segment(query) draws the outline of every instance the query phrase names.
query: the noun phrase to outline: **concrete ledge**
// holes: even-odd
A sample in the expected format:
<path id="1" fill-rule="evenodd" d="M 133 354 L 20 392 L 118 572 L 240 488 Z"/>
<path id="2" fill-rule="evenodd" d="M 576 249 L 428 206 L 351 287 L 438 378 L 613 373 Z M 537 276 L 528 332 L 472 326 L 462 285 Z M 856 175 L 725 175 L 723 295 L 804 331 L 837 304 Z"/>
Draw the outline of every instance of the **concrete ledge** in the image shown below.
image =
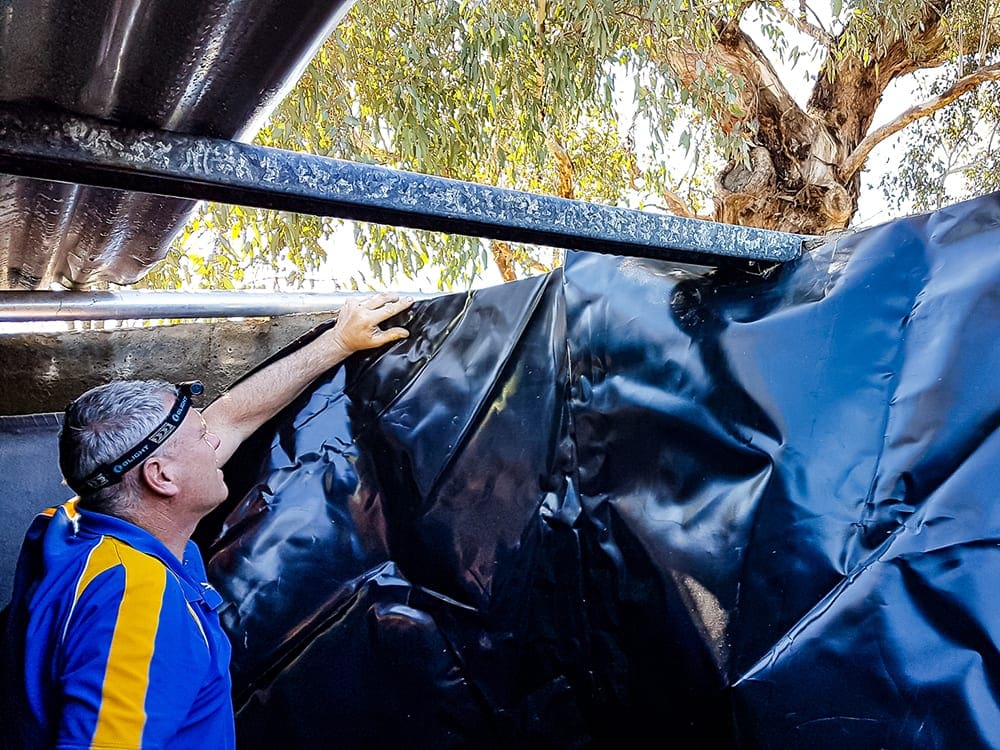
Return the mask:
<path id="1" fill-rule="evenodd" d="M 194 322 L 165 326 L 78 332 L 17 334 L 0 335 L 0 359 L 4 388 L 0 389 L 0 416 L 62 411 L 71 400 L 89 388 L 113 379 L 135 379 L 158 378 L 172 382 L 194 379 L 201 379 L 206 386 L 205 404 L 215 398 L 237 379 L 302 334 L 328 319 L 329 315 L 295 315 L 269 319 L 236 321 Z"/>

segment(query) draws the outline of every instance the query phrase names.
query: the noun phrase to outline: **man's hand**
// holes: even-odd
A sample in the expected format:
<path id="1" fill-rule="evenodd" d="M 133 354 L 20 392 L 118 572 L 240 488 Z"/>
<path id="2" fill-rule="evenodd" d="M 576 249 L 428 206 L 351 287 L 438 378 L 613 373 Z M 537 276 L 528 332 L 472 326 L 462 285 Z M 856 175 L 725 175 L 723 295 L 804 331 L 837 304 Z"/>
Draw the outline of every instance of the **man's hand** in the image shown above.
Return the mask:
<path id="1" fill-rule="evenodd" d="M 221 444 L 215 451 L 220 467 L 229 458 L 243 440 L 290 402 L 314 379 L 356 352 L 377 347 L 407 337 L 409 332 L 400 326 L 384 330 L 379 327 L 382 322 L 408 308 L 414 300 L 389 293 L 382 293 L 360 300 L 350 300 L 341 307 L 335 326 L 307 344 L 253 374 L 204 409 L 203 414 L 211 432 L 219 438 Z"/>
<path id="2" fill-rule="evenodd" d="M 341 307 L 335 326 L 324 334 L 332 346 L 339 350 L 333 354 L 338 361 L 358 351 L 377 347 L 406 337 L 410 334 L 405 328 L 395 327 L 385 330 L 379 327 L 382 322 L 408 308 L 414 300 L 410 297 L 402 298 L 393 293 L 384 292 L 362 300 L 350 300 Z"/>

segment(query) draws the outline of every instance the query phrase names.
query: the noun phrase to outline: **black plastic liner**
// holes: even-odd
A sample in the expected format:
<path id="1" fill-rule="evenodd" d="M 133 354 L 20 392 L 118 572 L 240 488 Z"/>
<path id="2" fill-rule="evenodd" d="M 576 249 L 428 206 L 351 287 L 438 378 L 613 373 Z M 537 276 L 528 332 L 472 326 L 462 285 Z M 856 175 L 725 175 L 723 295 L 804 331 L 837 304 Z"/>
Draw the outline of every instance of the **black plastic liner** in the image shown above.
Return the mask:
<path id="1" fill-rule="evenodd" d="M 384 351 L 352 358 L 256 435 L 226 468 L 238 506 L 202 526 L 212 579 L 229 601 L 223 617 L 233 641 L 238 736 L 242 748 L 620 747 L 641 741 L 676 747 L 805 748 L 1000 748 L 1000 593 L 998 589 L 1000 422 L 1000 194 L 841 238 L 762 277 L 592 254 L 570 254 L 564 270 L 543 277 L 417 304 L 404 316 L 412 337 Z"/>

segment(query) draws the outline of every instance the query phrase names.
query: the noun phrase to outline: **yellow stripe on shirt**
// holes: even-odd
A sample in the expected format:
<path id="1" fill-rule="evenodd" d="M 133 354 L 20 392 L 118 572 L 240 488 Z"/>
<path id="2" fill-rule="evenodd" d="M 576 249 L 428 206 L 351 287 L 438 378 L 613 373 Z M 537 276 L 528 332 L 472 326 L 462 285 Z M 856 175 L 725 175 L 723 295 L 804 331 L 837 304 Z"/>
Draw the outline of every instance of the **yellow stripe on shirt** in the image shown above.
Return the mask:
<path id="1" fill-rule="evenodd" d="M 79 516 L 79 512 L 77 509 L 78 498 L 74 498 L 59 506 L 54 506 L 41 511 L 39 515 L 52 518 L 60 508 L 63 508 L 70 520 L 76 520 Z"/>
<path id="2" fill-rule="evenodd" d="M 103 536 L 101 540 L 90 552 L 84 569 L 77 583 L 73 604 L 74 610 L 80 597 L 89 584 L 99 575 L 111 568 L 121 564 L 120 558 L 115 548 L 115 540 Z M 72 608 L 68 620 L 72 618 Z"/>
<path id="3" fill-rule="evenodd" d="M 77 596 L 100 571 L 119 564 L 124 567 L 125 584 L 109 652 L 96 727 L 92 741 L 93 745 L 140 747 L 146 719 L 145 706 L 149 683 L 149 675 L 166 581 L 166 569 L 162 563 L 110 537 L 105 537 L 94 550 L 81 579 Z"/>

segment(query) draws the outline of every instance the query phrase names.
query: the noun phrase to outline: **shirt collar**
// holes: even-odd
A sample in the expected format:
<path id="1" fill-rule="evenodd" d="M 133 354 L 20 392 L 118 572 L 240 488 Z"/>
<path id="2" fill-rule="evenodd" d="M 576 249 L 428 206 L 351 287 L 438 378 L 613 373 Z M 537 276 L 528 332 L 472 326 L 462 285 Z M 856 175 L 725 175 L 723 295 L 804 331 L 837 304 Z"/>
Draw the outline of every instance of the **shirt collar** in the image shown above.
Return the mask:
<path id="1" fill-rule="evenodd" d="M 78 516 L 74 525 L 83 532 L 114 537 L 140 552 L 159 559 L 178 579 L 188 602 L 202 602 L 213 610 L 224 604 L 222 598 L 208 582 L 200 551 L 192 540 L 187 542 L 183 561 L 177 559 L 164 543 L 143 528 L 121 518 L 78 508 Z"/>

